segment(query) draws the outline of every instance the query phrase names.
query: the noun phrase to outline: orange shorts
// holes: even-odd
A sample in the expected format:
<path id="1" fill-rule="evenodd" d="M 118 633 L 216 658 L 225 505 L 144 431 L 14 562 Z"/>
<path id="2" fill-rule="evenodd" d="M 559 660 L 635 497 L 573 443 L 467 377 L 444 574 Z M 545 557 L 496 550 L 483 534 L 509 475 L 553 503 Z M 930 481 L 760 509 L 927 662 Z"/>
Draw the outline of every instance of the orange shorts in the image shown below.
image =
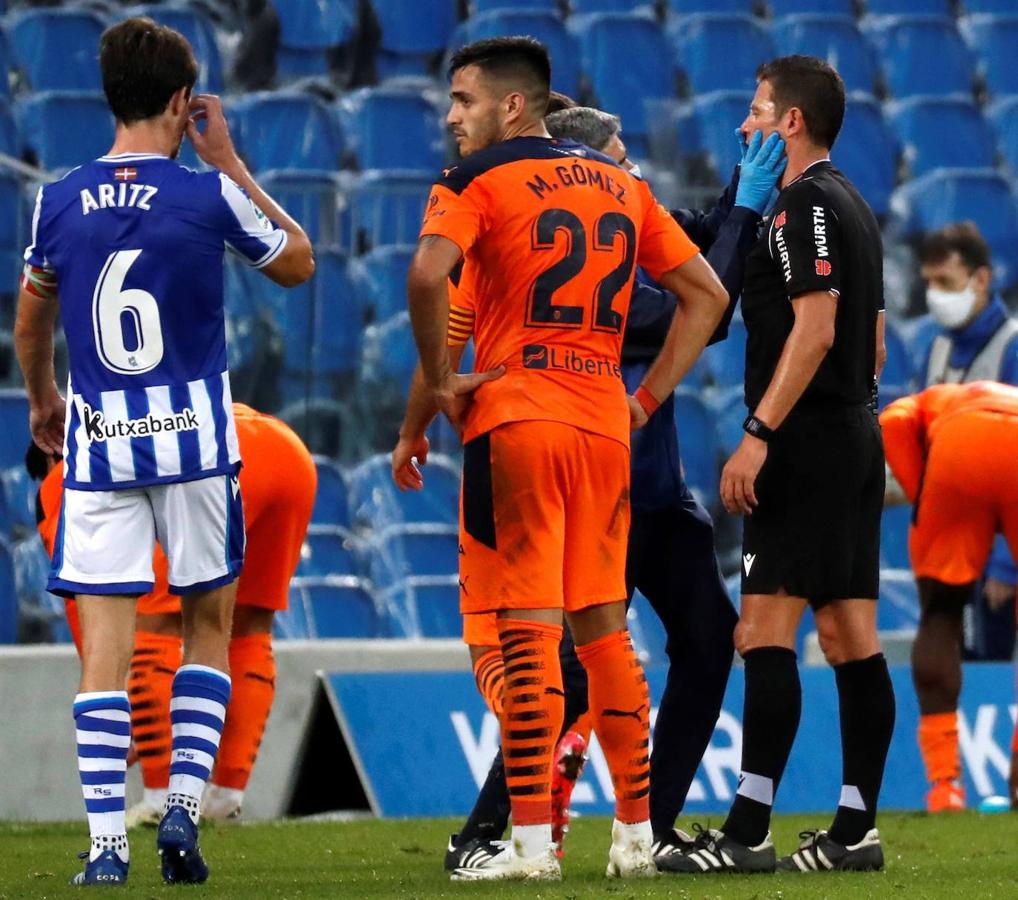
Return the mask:
<path id="1" fill-rule="evenodd" d="M 500 639 L 497 624 L 497 613 L 489 613 L 467 614 L 463 616 L 463 642 L 469 646 L 480 647 L 484 646 L 493 647 L 500 647 Z"/>
<path id="2" fill-rule="evenodd" d="M 507 609 L 563 608 L 569 612 L 626 598 L 625 568 L 629 522 L 629 449 L 618 441 L 554 421 L 525 421 L 505 424 L 468 442 L 464 448 L 464 469 L 460 516 L 460 606 L 464 615 Z"/>
<path id="3" fill-rule="evenodd" d="M 930 449 L 918 502 L 916 520 L 910 531 L 910 555 L 915 577 L 930 577 L 947 584 L 962 585 L 981 578 L 990 555 L 995 534 L 1003 531 L 1013 554 L 1018 553 L 1018 417 L 997 412 L 964 410 L 937 420 L 932 431 Z"/>

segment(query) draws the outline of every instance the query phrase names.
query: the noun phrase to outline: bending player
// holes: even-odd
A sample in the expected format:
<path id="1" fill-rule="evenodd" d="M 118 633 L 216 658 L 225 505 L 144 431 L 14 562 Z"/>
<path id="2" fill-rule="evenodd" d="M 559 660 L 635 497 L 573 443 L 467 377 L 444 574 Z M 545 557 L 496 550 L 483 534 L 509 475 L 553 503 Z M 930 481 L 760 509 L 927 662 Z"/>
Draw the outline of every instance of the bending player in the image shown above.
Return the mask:
<path id="1" fill-rule="evenodd" d="M 245 462 L 239 478 L 244 502 L 247 560 L 239 578 L 229 657 L 233 685 L 216 762 L 202 802 L 202 817 L 224 820 L 239 815 L 275 693 L 275 665 L 271 641 L 273 614 L 287 608 L 289 580 L 296 568 L 313 507 L 317 477 L 312 457 L 298 436 L 282 421 L 235 402 L 233 408 L 239 446 Z M 154 590 L 140 598 L 128 689 L 131 706 L 132 735 L 145 787 L 144 799 L 127 812 L 127 825 L 158 824 L 165 803 L 171 763 L 171 726 L 170 705 L 173 676 L 180 664 L 182 648 L 180 599 L 168 591 L 166 554 L 157 546 L 153 563 L 156 579 Z M 39 490 L 39 530 L 49 554 L 53 552 L 63 492 L 63 467 L 53 466 Z M 81 647 L 76 601 L 67 599 L 67 617 L 79 652 Z M 44 460 L 44 454 L 33 446 L 28 453 Z"/>
<path id="2" fill-rule="evenodd" d="M 90 833 L 90 848 L 77 884 L 125 884 L 130 855 L 124 817 L 124 783 L 130 736 L 130 704 L 125 688 L 135 637 L 135 599 L 153 588 L 152 558 L 156 537 L 167 550 L 169 591 L 182 596 L 184 649 L 172 687 L 173 749 L 168 798 L 156 841 L 165 882 L 203 883 L 209 874 L 198 843 L 199 802 L 215 760 L 231 688 L 228 648 L 237 577 L 243 561 L 243 514 L 237 479 L 240 459 L 233 420 L 224 326 L 223 257 L 228 247 L 281 286 L 305 282 L 315 270 L 311 243 L 297 222 L 261 190 L 235 152 L 218 97 L 191 94 L 199 70 L 190 46 L 181 34 L 144 18 L 130 18 L 104 31 L 99 50 L 104 91 L 117 125 L 110 153 L 75 169 L 38 191 L 15 325 L 15 344 L 29 399 L 31 437 L 44 452 L 63 455 L 65 491 L 48 590 L 77 596 L 82 628 L 82 673 L 74 706 L 79 768 Z M 66 402 L 54 381 L 53 332 L 59 314 L 67 341 L 70 367 Z M 185 132 L 211 171 L 197 173 L 175 163 Z"/>
<path id="3" fill-rule="evenodd" d="M 461 607 L 465 613 L 496 612 L 506 681 L 501 722 L 513 823 L 513 841 L 483 870 L 458 870 L 454 877 L 485 879 L 554 879 L 561 873 L 551 840 L 550 774 L 554 745 L 563 721 L 562 675 L 558 659 L 563 607 L 588 678 L 591 714 L 611 771 L 617 801 L 607 873 L 618 877 L 655 874 L 649 813 L 649 696 L 625 626 L 625 544 L 628 527 L 628 428 L 625 392 L 618 374 L 621 339 L 635 265 L 642 265 L 682 298 L 668 342 L 667 368 L 679 378 L 691 366 L 725 311 L 727 295 L 707 263 L 645 187 L 609 159 L 572 142 L 552 142 L 543 124 L 551 72 L 546 49 L 532 39 L 500 38 L 473 44 L 455 53 L 451 67 L 453 104 L 447 117 L 466 162 L 447 170 L 432 192 L 407 286 L 411 316 L 428 393 L 456 426 L 464 429 L 465 453 L 461 525 Z M 457 376 L 449 367 L 447 278 L 463 257 L 475 271 L 477 375 Z"/>
<path id="4" fill-rule="evenodd" d="M 887 463 L 914 509 L 909 536 L 910 557 L 924 609 L 934 612 L 930 625 L 952 633 L 960 643 L 960 612 L 969 601 L 988 561 L 996 532 L 1002 532 L 1013 555 L 1018 551 L 1018 388 L 986 381 L 970 383 L 938 385 L 891 403 L 880 416 Z M 914 683 L 928 689 L 920 695 L 922 715 L 955 718 L 962 684 L 961 648 L 948 667 L 942 655 L 935 658 L 914 650 L 912 662 Z M 935 765 L 961 778 L 957 729 L 953 730 L 926 751 L 936 752 Z M 1015 805 L 1016 770 L 1013 755 L 1010 787 L 1011 801 Z"/>

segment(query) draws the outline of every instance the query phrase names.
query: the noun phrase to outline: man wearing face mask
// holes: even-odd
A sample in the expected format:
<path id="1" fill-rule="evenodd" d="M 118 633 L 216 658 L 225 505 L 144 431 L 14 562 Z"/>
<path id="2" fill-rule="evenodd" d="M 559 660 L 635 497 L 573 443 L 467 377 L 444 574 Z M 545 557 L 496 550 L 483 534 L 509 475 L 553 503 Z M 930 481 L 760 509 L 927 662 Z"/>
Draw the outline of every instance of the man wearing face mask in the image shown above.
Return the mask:
<path id="1" fill-rule="evenodd" d="M 922 376 L 925 385 L 989 380 L 1018 386 L 1018 322 L 1010 316 L 1002 298 L 992 290 L 992 264 L 989 248 L 973 222 L 953 223 L 926 236 L 920 250 L 920 274 L 926 284 L 929 311 L 945 330 L 933 340 Z M 947 589 L 919 580 L 921 617 L 912 652 L 913 677 L 921 714 L 918 739 L 931 788 L 927 796 L 927 811 L 936 812 L 964 809 L 965 797 L 961 779 L 957 721 L 957 705 L 960 691 L 964 607 L 977 597 L 972 583 Z M 989 610 L 1001 609 L 1014 600 L 1016 573 L 1006 542 L 998 536 L 986 571 L 983 590 Z"/>

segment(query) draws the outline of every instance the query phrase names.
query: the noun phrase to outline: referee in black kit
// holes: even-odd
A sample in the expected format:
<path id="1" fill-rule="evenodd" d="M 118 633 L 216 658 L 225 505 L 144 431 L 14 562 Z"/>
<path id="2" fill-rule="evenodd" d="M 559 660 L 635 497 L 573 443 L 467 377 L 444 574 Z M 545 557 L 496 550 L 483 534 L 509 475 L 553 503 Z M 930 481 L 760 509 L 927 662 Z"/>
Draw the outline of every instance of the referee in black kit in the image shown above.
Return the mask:
<path id="1" fill-rule="evenodd" d="M 878 421 L 868 405 L 883 354 L 882 249 L 879 227 L 864 199 L 828 159 L 844 116 L 844 84 L 834 69 L 814 57 L 790 56 L 762 65 L 757 73 L 758 85 L 742 133 L 778 131 L 786 143 L 788 162 L 773 215 L 746 264 L 742 301 L 747 332 L 745 436 L 722 473 L 721 494 L 727 510 L 745 515 L 741 614 L 735 640 L 745 665 L 742 771 L 735 800 L 722 829 L 701 830 L 694 847 L 669 862 L 671 872 L 881 869 L 883 856 L 875 821 L 876 805 L 894 722 L 894 695 L 876 632 L 880 519 L 884 486 L 884 457 Z M 807 604 L 813 607 L 821 646 L 836 675 L 842 737 L 843 787 L 831 829 L 809 833 L 798 850 L 777 862 L 769 831 L 772 804 L 799 725 L 801 690 L 794 647 L 797 627 Z M 654 367 L 643 384 L 655 396 L 665 396 L 670 385 L 658 383 Z"/>

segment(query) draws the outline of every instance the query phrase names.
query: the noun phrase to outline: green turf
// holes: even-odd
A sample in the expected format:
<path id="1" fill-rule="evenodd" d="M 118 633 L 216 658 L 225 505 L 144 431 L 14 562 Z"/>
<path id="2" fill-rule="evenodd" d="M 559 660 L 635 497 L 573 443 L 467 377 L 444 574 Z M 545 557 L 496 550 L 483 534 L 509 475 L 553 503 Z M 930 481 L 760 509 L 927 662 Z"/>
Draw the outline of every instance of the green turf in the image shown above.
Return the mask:
<path id="1" fill-rule="evenodd" d="M 441 820 L 278 823 L 204 829 L 203 843 L 213 874 L 203 888 L 168 888 L 159 881 L 153 830 L 133 832 L 131 881 L 128 889 L 115 892 L 117 897 L 168 897 L 172 891 L 218 898 L 505 897 L 575 898 L 601 896 L 622 899 L 646 897 L 719 898 L 835 898 L 1018 897 L 1018 815 L 983 816 L 966 813 L 936 817 L 900 814 L 883 816 L 880 825 L 887 858 L 886 872 L 876 874 L 662 877 L 651 882 L 610 882 L 603 877 L 607 846 L 608 820 L 580 818 L 569 837 L 562 885 L 474 884 L 449 883 L 442 869 L 442 847 L 455 822 Z M 87 844 L 84 824 L 32 825 L 0 824 L 0 898 L 46 898 L 74 893 L 64 882 L 79 866 L 74 854 Z M 797 842 L 797 831 L 814 823 L 802 817 L 779 817 L 774 824 L 778 852 L 788 852 Z"/>

